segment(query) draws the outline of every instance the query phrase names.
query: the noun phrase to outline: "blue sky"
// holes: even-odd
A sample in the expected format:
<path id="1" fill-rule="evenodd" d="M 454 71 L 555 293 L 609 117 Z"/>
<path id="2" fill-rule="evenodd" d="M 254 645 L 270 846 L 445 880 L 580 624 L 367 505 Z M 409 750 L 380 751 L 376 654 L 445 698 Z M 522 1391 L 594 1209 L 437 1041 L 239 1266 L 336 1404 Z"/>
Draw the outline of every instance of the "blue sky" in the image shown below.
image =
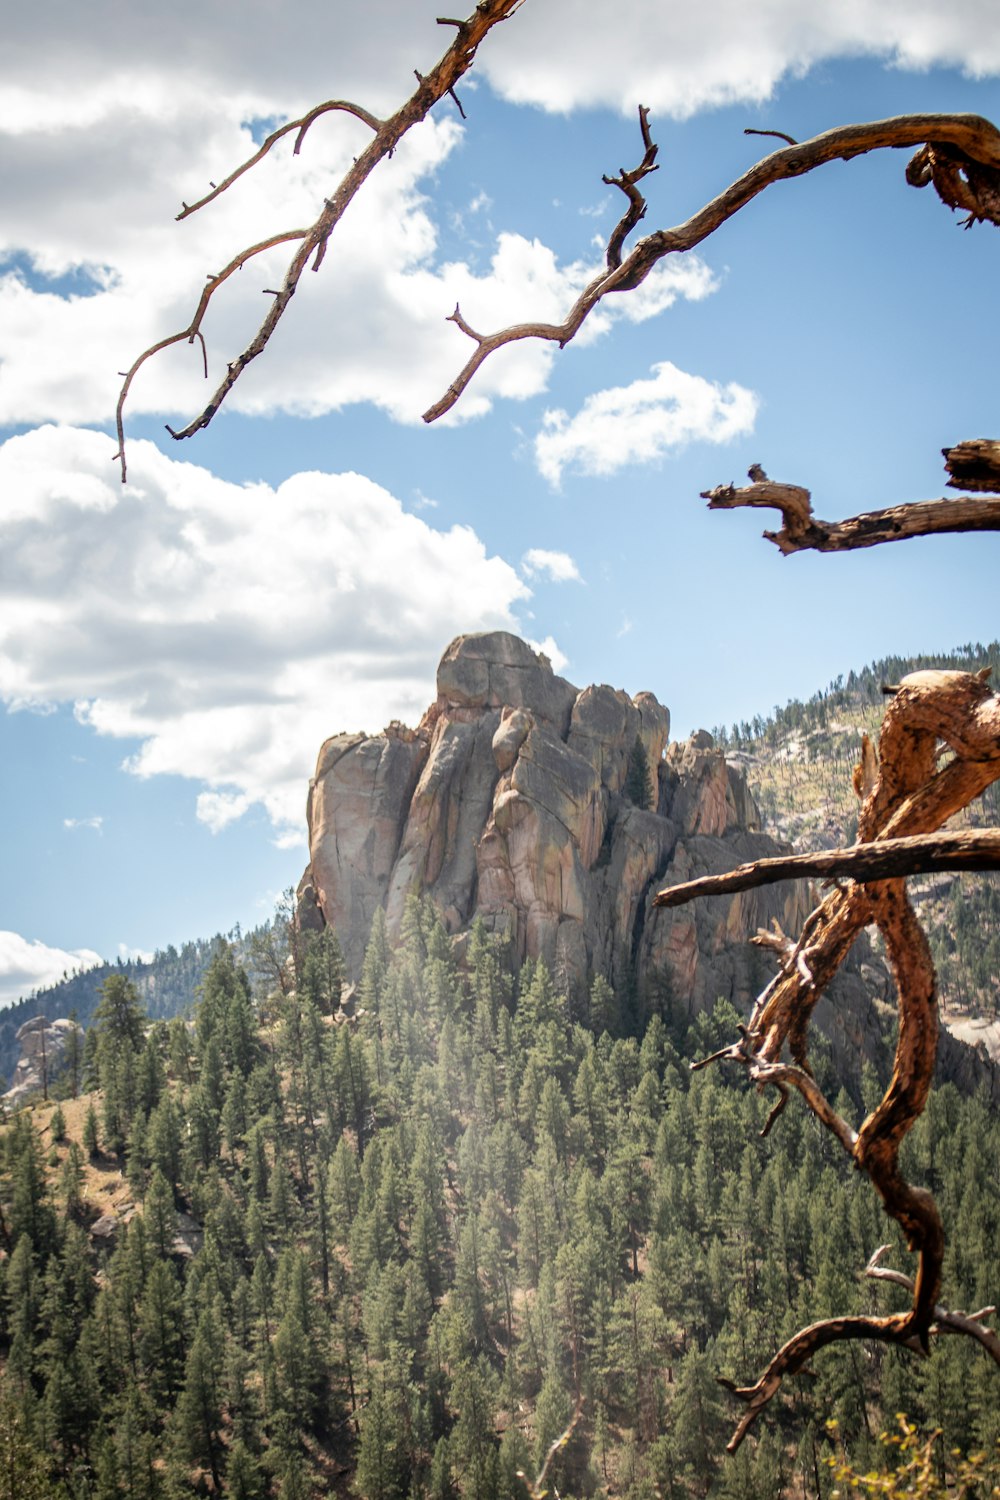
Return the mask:
<path id="1" fill-rule="evenodd" d="M 473 327 L 563 314 L 621 209 L 600 176 L 640 159 L 634 104 L 649 103 L 660 154 L 644 230 L 679 222 L 768 149 L 745 125 L 806 136 L 839 123 L 910 111 L 959 110 L 1000 118 L 1000 41 L 981 3 L 836 6 L 779 0 L 758 17 L 725 0 L 683 15 L 625 0 L 612 42 L 595 4 L 531 0 L 485 44 L 463 97 L 467 123 L 445 104 L 367 184 L 318 276 L 307 275 L 275 342 L 207 433 L 175 445 L 162 428 L 197 411 L 204 388 L 191 350 L 174 351 L 141 374 L 129 416 L 130 485 L 122 491 L 111 458 L 116 376 L 147 343 L 185 324 L 204 274 L 259 234 L 309 219 L 365 133 L 350 121 L 318 124 L 295 162 L 285 152 L 212 208 L 179 226 L 172 214 L 246 155 L 265 120 L 290 116 L 331 93 L 391 109 L 446 43 L 427 3 L 302 7 L 302 49 L 275 60 L 267 6 L 247 5 L 235 38 L 224 6 L 199 8 L 196 47 L 176 16 L 124 15 L 107 0 L 112 62 L 102 44 L 101 5 L 42 20 L 23 16 L 0 71 L 0 650 L 3 858 L 0 880 L 0 1001 L 16 997 L 89 953 L 112 957 L 262 920 L 305 864 L 302 817 L 308 776 L 326 734 L 420 717 L 442 649 L 459 631 L 504 626 L 544 644 L 572 680 L 651 690 L 671 709 L 675 734 L 765 711 L 883 653 L 940 649 L 997 635 L 995 537 L 944 538 L 841 557 L 782 557 L 760 538 L 761 515 L 708 513 L 698 493 L 761 462 L 773 476 L 808 485 L 824 518 L 942 493 L 941 446 L 997 432 L 995 231 L 963 231 L 932 194 L 905 186 L 903 152 L 838 164 L 776 187 L 561 354 L 524 344 L 486 367 L 449 424 L 427 429 L 418 418 L 464 363 L 469 345 L 445 318 L 458 298 Z M 215 367 L 247 340 L 280 262 L 244 270 L 205 326 Z"/>

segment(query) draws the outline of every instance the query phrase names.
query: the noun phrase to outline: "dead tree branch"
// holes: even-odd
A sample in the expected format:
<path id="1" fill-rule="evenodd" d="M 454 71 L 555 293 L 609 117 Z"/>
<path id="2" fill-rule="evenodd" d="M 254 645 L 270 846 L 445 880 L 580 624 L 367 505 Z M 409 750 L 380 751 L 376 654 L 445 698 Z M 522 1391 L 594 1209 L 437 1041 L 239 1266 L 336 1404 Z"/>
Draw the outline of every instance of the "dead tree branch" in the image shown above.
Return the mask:
<path id="1" fill-rule="evenodd" d="M 715 876 L 707 876 L 662 890 L 654 899 L 654 906 L 676 907 L 702 896 L 731 894 L 784 880 L 807 877 L 828 879 L 847 878 L 861 882 L 940 871 L 1000 870 L 1000 829 L 950 832 L 879 841 L 821 853 L 784 856 L 752 862 Z"/>
<path id="2" fill-rule="evenodd" d="M 629 200 L 629 206 L 610 237 L 606 252 L 606 264 L 609 270 L 616 270 L 621 264 L 623 246 L 628 236 L 646 214 L 646 201 L 636 184 L 658 168 L 655 161 L 659 148 L 653 143 L 648 122 L 648 107 L 639 106 L 640 129 L 645 150 L 643 158 L 638 167 L 629 171 L 623 168 L 618 176 L 603 175 L 602 180 L 606 185 L 619 187 Z"/>
<path id="3" fill-rule="evenodd" d="M 781 969 L 759 999 L 737 1042 L 716 1056 L 740 1062 L 757 1084 L 775 1084 L 780 1098 L 766 1125 L 768 1130 L 794 1087 L 870 1179 L 889 1215 L 900 1225 L 910 1249 L 918 1258 L 910 1309 L 883 1317 L 835 1318 L 810 1325 L 784 1344 L 754 1385 L 734 1390 L 746 1406 L 728 1447 L 733 1452 L 786 1377 L 801 1371 L 816 1352 L 839 1339 L 874 1339 L 924 1351 L 938 1318 L 944 1232 L 932 1194 L 904 1179 L 898 1160 L 901 1142 L 923 1110 L 932 1080 L 938 1033 L 935 974 L 927 941 L 907 898 L 903 879 L 888 874 L 884 855 L 903 844 L 911 868 L 917 836 L 931 834 L 1000 776 L 1000 699 L 987 686 L 986 675 L 926 670 L 902 679 L 883 720 L 877 763 L 869 749 L 856 773 L 855 786 L 863 795 L 856 848 L 835 854 L 858 879 L 829 893 L 813 912 L 795 945 L 779 933 L 766 935 L 781 956 Z M 815 1085 L 807 1060 L 807 1029 L 813 1009 L 860 930 L 873 921 L 880 929 L 897 983 L 899 1027 L 893 1074 L 882 1100 L 856 1132 L 831 1107 Z M 1000 1339 L 981 1337 L 981 1318 L 974 1335 L 1000 1363 Z M 954 752 L 954 760 L 939 768 L 937 751 L 942 741 Z M 877 876 L 867 874 L 862 846 L 870 846 Z M 951 1332 L 972 1332 L 953 1317 L 946 1325 Z M 782 1059 L 787 1044 L 792 1064 Z"/>
<path id="4" fill-rule="evenodd" d="M 990 493 L 1000 493 L 1000 441 L 986 439 L 965 440 L 952 448 L 942 450 L 947 472 L 952 476 L 948 482 L 950 487 Z"/>
<path id="5" fill-rule="evenodd" d="M 1000 1365 L 1000 1336 L 985 1324 L 986 1319 L 995 1315 L 997 1310 L 995 1306 L 986 1306 L 971 1314 L 948 1309 L 939 1304 L 934 1307 L 934 1321 L 930 1330 L 931 1334 L 956 1333 L 966 1334 L 977 1339 L 996 1361 Z M 864 1273 L 866 1277 L 898 1284 L 912 1293 L 913 1289 L 913 1279 L 904 1273 L 880 1265 L 881 1258 L 890 1247 L 882 1244 L 872 1255 Z"/>
<path id="6" fill-rule="evenodd" d="M 478 339 L 475 351 L 440 400 L 424 413 L 424 422 L 432 422 L 452 408 L 490 354 L 509 343 L 531 339 L 555 342 L 562 348 L 574 337 L 592 311 L 607 294 L 636 290 L 662 258 L 694 249 L 773 183 L 803 175 L 831 161 L 848 160 L 878 149 L 920 146 L 907 171 L 907 181 L 915 187 L 932 183 L 945 204 L 968 211 L 966 223 L 988 221 L 1000 225 L 1000 132 L 989 121 L 974 115 L 925 114 L 893 117 L 886 120 L 838 127 L 800 143 L 789 143 L 761 160 L 684 223 L 646 235 L 618 265 L 612 251 L 620 226 L 611 234 L 605 268 L 587 284 L 561 324 L 536 322 L 514 325 Z"/>
<path id="7" fill-rule="evenodd" d="M 854 550 L 915 537 L 949 533 L 1000 530 L 1000 498 L 944 498 L 903 504 L 853 516 L 838 522 L 822 521 L 813 515 L 810 491 L 803 487 L 771 480 L 757 465 L 750 472 L 751 483 L 738 489 L 730 483 L 701 493 L 709 509 L 772 508 L 781 512 L 783 524 L 777 532 L 764 530 L 763 537 L 776 545 L 784 556 L 804 550 L 831 552 Z M 1000 488 L 1000 462 L 992 477 L 994 488 Z M 977 471 L 987 477 L 985 464 L 980 458 Z M 985 489 L 990 486 L 982 482 L 967 487 Z M 958 453 L 959 449 L 946 450 L 949 454 Z"/>
<path id="8" fill-rule="evenodd" d="M 219 197 L 241 177 L 259 163 L 281 139 L 293 131 L 297 132 L 292 155 L 299 155 L 307 132 L 316 119 L 329 112 L 345 112 L 359 119 L 377 133 L 383 122 L 361 106 L 345 100 L 332 100 L 316 106 L 299 119 L 289 122 L 272 132 L 253 155 L 231 173 L 219 184 L 211 184 L 211 191 L 192 204 L 182 204 L 182 211 L 175 217 L 179 221 L 184 220 Z"/>
<path id="9" fill-rule="evenodd" d="M 182 206 L 181 219 L 214 200 L 261 160 L 284 135 L 297 130 L 295 151 L 299 150 L 308 128 L 321 114 L 335 110 L 351 114 L 371 127 L 374 137 L 349 168 L 309 228 L 279 234 L 241 251 L 218 277 L 210 277 L 188 326 L 147 348 L 126 372 L 115 411 L 122 481 L 127 478 L 123 411 L 136 373 L 147 360 L 172 344 L 196 341 L 213 294 L 231 272 L 256 255 L 284 241 L 296 239 L 301 242 L 254 338 L 227 367 L 226 374 L 197 418 L 170 435 L 179 440 L 207 427 L 246 367 L 264 350 L 297 288 L 302 274 L 311 261 L 314 272 L 321 267 L 332 232 L 375 167 L 391 154 L 408 130 L 423 119 L 446 94 L 454 97 L 455 85 L 473 64 L 479 46 L 490 30 L 516 12 L 523 0 L 482 0 L 465 21 L 442 19 L 441 23 L 457 27 L 453 42 L 428 74 L 418 76 L 418 87 L 397 112 L 381 121 L 362 107 L 345 101 L 330 101 L 274 132 L 258 152 L 197 203 Z"/>

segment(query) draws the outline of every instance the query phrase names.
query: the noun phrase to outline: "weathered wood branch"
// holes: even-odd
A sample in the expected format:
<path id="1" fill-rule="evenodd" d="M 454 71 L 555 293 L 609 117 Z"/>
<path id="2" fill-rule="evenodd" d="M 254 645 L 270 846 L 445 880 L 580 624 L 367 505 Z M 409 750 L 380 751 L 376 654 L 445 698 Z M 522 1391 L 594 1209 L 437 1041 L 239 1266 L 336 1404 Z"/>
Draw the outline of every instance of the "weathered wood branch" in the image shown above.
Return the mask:
<path id="1" fill-rule="evenodd" d="M 645 153 L 639 165 L 630 171 L 623 168 L 618 176 L 603 175 L 602 180 L 606 185 L 618 187 L 626 195 L 630 205 L 609 238 L 606 253 L 606 265 L 611 272 L 620 266 L 624 244 L 628 236 L 646 214 L 646 200 L 636 185 L 642 178 L 657 170 L 656 159 L 658 148 L 652 139 L 648 122 L 648 108 L 639 105 L 639 122 Z"/>
<path id="2" fill-rule="evenodd" d="M 810 491 L 804 487 L 770 480 L 755 468 L 748 486 L 722 485 L 701 493 L 711 509 L 758 508 L 776 509 L 781 513 L 783 524 L 778 531 L 765 531 L 762 536 L 776 545 L 784 556 L 807 549 L 822 552 L 850 551 L 914 537 L 951 533 L 1000 530 L 1000 498 L 961 497 L 909 502 L 831 522 L 818 519 L 813 513 Z M 1000 478 L 992 486 L 1000 488 Z"/>
<path id="3" fill-rule="evenodd" d="M 767 188 L 777 182 L 800 176 L 832 161 L 850 159 L 878 149 L 920 146 L 907 172 L 907 181 L 918 187 L 932 182 L 944 203 L 967 210 L 970 221 L 989 221 L 1000 226 L 1000 132 L 989 121 L 974 115 L 923 114 L 838 127 L 800 143 L 791 143 L 763 158 L 684 223 L 643 237 L 618 265 L 607 264 L 585 287 L 561 324 L 535 322 L 513 325 L 484 337 L 441 399 L 424 412 L 424 421 L 432 422 L 452 408 L 490 354 L 504 345 L 532 338 L 557 343 L 561 349 L 574 338 L 591 312 L 606 295 L 637 289 L 662 258 L 694 249 Z"/>
<path id="4" fill-rule="evenodd" d="M 765 936 L 781 957 L 780 971 L 761 995 L 738 1041 L 715 1056 L 741 1062 L 756 1083 L 776 1085 L 779 1098 L 764 1129 L 769 1130 L 793 1087 L 868 1176 L 890 1216 L 899 1224 L 917 1261 L 910 1309 L 884 1317 L 834 1318 L 805 1327 L 782 1347 L 755 1384 L 735 1390 L 746 1406 L 728 1448 L 733 1452 L 786 1377 L 800 1371 L 821 1348 L 841 1339 L 875 1339 L 923 1351 L 941 1322 L 938 1300 L 944 1249 L 943 1227 L 931 1192 L 907 1182 L 899 1167 L 900 1145 L 925 1106 L 933 1075 L 938 1029 L 935 974 L 927 942 L 908 900 L 905 885 L 885 859 L 902 853 L 911 869 L 915 846 L 955 844 L 953 834 L 930 840 L 913 836 L 936 834 L 942 824 L 1000 776 L 1000 700 L 989 688 L 985 674 L 932 671 L 913 673 L 900 683 L 885 714 L 877 758 L 868 746 L 854 779 L 862 796 L 858 847 L 833 853 L 834 866 L 815 873 L 849 875 L 853 883 L 832 891 L 813 911 L 794 945 L 780 931 Z M 856 1131 L 834 1111 L 816 1086 L 807 1062 L 807 1029 L 814 1007 L 861 928 L 873 921 L 881 931 L 897 986 L 899 1026 L 893 1073 L 883 1099 Z M 968 1328 L 952 1316 L 947 1331 L 970 1333 L 994 1356 L 994 1335 L 975 1317 Z M 938 769 L 938 751 L 942 741 L 954 751 L 955 759 Z M 1000 846 L 1000 836 L 994 830 L 983 836 L 993 851 Z M 739 876 L 757 884 L 756 872 L 745 870 Z M 793 860 L 791 872 L 801 875 L 804 862 Z M 782 1059 L 787 1044 L 793 1064 Z"/>
<path id="5" fill-rule="evenodd" d="M 984 1323 L 987 1318 L 995 1316 L 997 1310 L 995 1306 L 990 1305 L 969 1314 L 937 1304 L 934 1308 L 934 1321 L 930 1330 L 932 1335 L 955 1333 L 971 1336 L 981 1343 L 997 1364 L 1000 1364 L 1000 1335 Z M 880 1264 L 882 1256 L 892 1247 L 883 1244 L 872 1255 L 864 1273 L 867 1278 L 886 1281 L 900 1286 L 912 1293 L 914 1286 L 913 1279 L 902 1272 Z"/>
<path id="6" fill-rule="evenodd" d="M 296 129 L 296 152 L 313 120 L 334 109 L 354 115 L 372 128 L 373 138 L 345 174 L 309 228 L 278 235 L 238 253 L 222 276 L 210 278 L 188 326 L 149 347 L 136 359 L 124 377 L 116 412 L 119 447 L 118 454 L 123 484 L 127 477 L 123 412 L 136 373 L 148 359 L 170 345 L 198 338 L 211 297 L 234 268 L 286 239 L 297 239 L 301 242 L 255 336 L 227 368 L 226 374 L 199 415 L 180 430 L 167 429 L 177 441 L 207 427 L 246 367 L 265 349 L 311 260 L 313 270 L 320 270 L 330 237 L 352 201 L 376 166 L 391 154 L 408 130 L 423 119 L 446 94 L 454 97 L 454 86 L 473 64 L 479 46 L 490 30 L 515 12 L 524 0 L 482 0 L 464 21 L 442 21 L 457 28 L 453 42 L 427 75 L 418 75 L 417 88 L 398 111 L 381 121 L 361 106 L 344 101 L 329 101 L 273 133 L 257 153 L 196 204 L 182 206 L 181 219 L 213 200 L 261 160 L 279 139 Z"/>
<path id="7" fill-rule="evenodd" d="M 1000 870 L 1000 829 L 966 830 L 872 842 L 814 854 L 781 856 L 752 862 L 715 876 L 707 876 L 666 888 L 654 896 L 654 906 L 675 908 L 701 896 L 731 894 L 788 879 L 802 878 L 849 879 L 862 882 L 940 871 Z"/>
<path id="8" fill-rule="evenodd" d="M 948 483 L 950 487 L 990 493 L 1000 493 L 1000 442 L 989 439 L 974 439 L 964 441 L 953 447 L 942 450 L 947 472 L 952 476 Z"/>

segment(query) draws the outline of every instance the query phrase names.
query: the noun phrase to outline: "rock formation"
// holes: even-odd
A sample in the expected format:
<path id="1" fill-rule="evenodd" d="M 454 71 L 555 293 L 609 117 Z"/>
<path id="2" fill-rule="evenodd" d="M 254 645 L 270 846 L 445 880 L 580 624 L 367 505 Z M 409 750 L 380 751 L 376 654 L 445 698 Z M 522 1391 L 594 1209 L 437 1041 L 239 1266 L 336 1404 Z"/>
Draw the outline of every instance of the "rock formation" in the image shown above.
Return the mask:
<path id="1" fill-rule="evenodd" d="M 576 687 L 554 673 L 546 658 L 512 635 L 499 632 L 458 637 L 439 663 L 436 699 L 414 731 L 393 723 L 380 736 L 336 735 L 322 746 L 308 800 L 310 863 L 300 887 L 300 916 L 307 926 L 325 920 L 337 928 L 349 974 L 358 974 L 374 911 L 383 906 L 391 934 L 398 931 L 409 892 L 430 896 L 450 934 L 460 934 L 477 918 L 511 941 L 514 960 L 542 957 L 573 998 L 582 996 L 595 972 L 605 975 L 621 995 L 637 978 L 693 1010 L 723 995 L 743 1005 L 760 985 L 759 963 L 745 939 L 774 918 L 794 932 L 805 915 L 804 890 L 792 884 L 709 901 L 673 913 L 654 910 L 649 899 L 660 886 L 775 852 L 778 846 L 760 831 L 757 812 L 740 773 L 731 769 L 704 730 L 680 744 L 669 744 L 669 712 L 649 693 L 629 694 L 606 686 Z M 649 768 L 650 807 L 639 806 L 625 794 L 637 740 Z"/>
<path id="2" fill-rule="evenodd" d="M 47 1082 L 53 1079 L 60 1070 L 70 1033 L 80 1029 L 74 1021 L 63 1018 L 49 1022 L 45 1016 L 36 1016 L 23 1024 L 15 1034 L 21 1054 L 12 1075 L 9 1088 L 3 1097 L 8 1106 L 14 1107 L 24 1102 L 28 1097 L 43 1092 Z"/>

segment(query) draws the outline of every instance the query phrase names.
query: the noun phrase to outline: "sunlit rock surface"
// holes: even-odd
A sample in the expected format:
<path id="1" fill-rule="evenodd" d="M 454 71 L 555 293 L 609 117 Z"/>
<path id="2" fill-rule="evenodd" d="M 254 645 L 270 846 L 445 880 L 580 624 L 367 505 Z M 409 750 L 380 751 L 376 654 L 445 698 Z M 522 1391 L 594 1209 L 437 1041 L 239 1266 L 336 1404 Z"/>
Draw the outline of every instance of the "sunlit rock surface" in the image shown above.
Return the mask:
<path id="1" fill-rule="evenodd" d="M 435 699 L 414 731 L 395 724 L 379 736 L 335 735 L 322 746 L 309 799 L 310 863 L 301 886 L 304 919 L 315 922 L 317 910 L 338 930 L 349 973 L 358 974 L 375 909 L 384 907 L 391 933 L 397 932 L 410 891 L 431 897 L 450 933 L 459 934 L 480 916 L 488 928 L 511 938 L 514 959 L 543 958 L 572 997 L 583 995 L 595 973 L 605 974 L 620 993 L 639 983 L 694 1011 L 722 995 L 744 1005 L 760 986 L 761 963 L 745 940 L 774 918 L 794 932 L 806 914 L 803 886 L 788 884 L 664 913 L 650 906 L 659 887 L 777 852 L 779 845 L 759 831 L 759 816 L 740 773 L 731 769 L 703 730 L 682 744 L 669 744 L 669 711 L 650 693 L 629 694 L 602 684 L 579 690 L 553 672 L 548 659 L 511 634 L 499 632 L 458 637 L 443 654 Z M 635 790 L 636 743 L 648 767 L 648 800 Z"/>

